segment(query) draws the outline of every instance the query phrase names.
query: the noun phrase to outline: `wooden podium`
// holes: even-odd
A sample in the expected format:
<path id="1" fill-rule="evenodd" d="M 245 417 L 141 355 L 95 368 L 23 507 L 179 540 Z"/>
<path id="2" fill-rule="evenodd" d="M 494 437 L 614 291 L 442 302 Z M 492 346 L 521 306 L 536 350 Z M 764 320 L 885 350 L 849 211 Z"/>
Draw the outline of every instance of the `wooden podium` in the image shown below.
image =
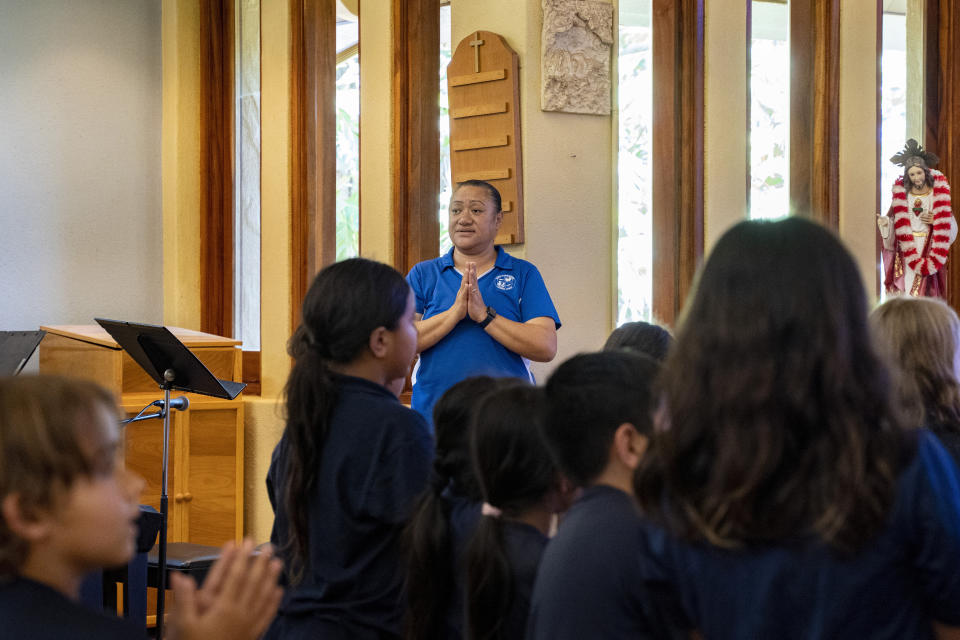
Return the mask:
<path id="1" fill-rule="evenodd" d="M 226 400 L 186 393 L 191 403 L 187 412 L 175 411 L 171 414 L 169 477 L 169 505 L 168 540 L 218 546 L 229 540 L 241 540 L 243 533 L 243 397 Z M 47 333 L 39 348 L 39 373 L 64 375 L 95 381 L 113 392 L 123 412 L 130 418 L 151 402 L 162 398 L 162 390 L 99 325 L 42 326 Z M 159 508 L 162 447 L 162 420 L 148 420 L 126 425 L 124 451 L 127 466 L 147 481 L 140 502 Z M 171 332 L 193 352 L 216 378 L 241 382 L 241 358 L 240 341 L 190 330 L 170 327 Z"/>

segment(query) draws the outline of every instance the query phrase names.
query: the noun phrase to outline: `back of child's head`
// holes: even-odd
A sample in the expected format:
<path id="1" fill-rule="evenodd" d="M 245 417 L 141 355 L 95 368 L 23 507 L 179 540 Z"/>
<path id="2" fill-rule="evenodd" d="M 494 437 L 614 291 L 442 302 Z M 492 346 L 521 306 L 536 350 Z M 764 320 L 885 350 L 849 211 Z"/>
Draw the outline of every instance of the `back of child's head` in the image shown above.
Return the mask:
<path id="1" fill-rule="evenodd" d="M 97 462 L 82 447 L 83 438 L 93 438 L 92 430 L 98 428 L 97 411 L 115 412 L 114 399 L 105 389 L 91 382 L 52 376 L 24 376 L 0 379 L 0 503 L 15 495 L 21 510 L 56 508 L 56 502 L 72 485 L 77 478 L 94 474 Z M 26 558 L 28 544 L 11 530 L 5 518 L 0 517 L 0 579 L 16 575 Z"/>
<path id="2" fill-rule="evenodd" d="M 433 407 L 436 447 L 431 483 L 418 500 L 412 517 L 404 532 L 404 546 L 406 561 L 405 591 L 408 605 L 404 623 L 404 636 L 409 639 L 441 637 L 444 618 L 454 586 L 453 546 L 448 510 L 441 495 L 448 489 L 454 497 L 477 503 L 481 502 L 481 493 L 471 464 L 469 430 L 475 408 L 485 394 L 516 383 L 514 379 L 476 376 L 458 382 L 445 392 Z"/>
<path id="3" fill-rule="evenodd" d="M 435 482 L 452 483 L 458 495 L 476 501 L 481 499 L 480 490 L 474 474 L 470 456 L 469 428 L 478 403 L 485 395 L 498 389 L 516 385 L 517 381 L 511 378 L 496 378 L 488 376 L 474 376 L 461 381 L 454 385 L 444 393 L 434 406 L 433 415 L 436 443 Z"/>
<path id="4" fill-rule="evenodd" d="M 308 559 L 306 494 L 313 486 L 323 446 L 328 432 L 330 416 L 337 398 L 331 367 L 353 363 L 369 351 L 371 335 L 378 328 L 395 329 L 406 311 L 410 290 L 403 276 L 389 265 L 361 258 L 352 258 L 325 267 L 315 277 L 303 300 L 301 323 L 289 341 L 288 351 L 295 360 L 286 384 L 286 437 L 289 453 L 283 502 L 289 519 L 289 540 L 280 548 L 285 557 L 288 578 L 294 583 L 298 582 Z"/>
<path id="5" fill-rule="evenodd" d="M 371 332 L 378 327 L 393 329 L 405 311 L 410 288 L 401 274 L 388 265 L 362 258 L 351 258 L 331 265 L 320 271 L 314 279 L 303 300 L 300 325 L 290 340 L 289 350 L 294 359 L 309 355 L 328 363 L 349 363 L 361 354 L 367 345 Z"/>
<path id="6" fill-rule="evenodd" d="M 576 355 L 560 365 L 549 378 L 545 386 L 548 409 L 544 429 L 545 436 L 565 475 L 578 486 L 588 486 L 607 466 L 615 432 L 624 423 L 632 424 L 641 435 L 649 436 L 652 431 L 652 386 L 659 369 L 659 363 L 643 354 L 624 351 L 605 351 Z"/>
<path id="7" fill-rule="evenodd" d="M 542 429 L 546 406 L 542 390 L 525 384 L 517 384 L 488 394 L 480 401 L 474 414 L 471 430 L 471 455 L 485 504 L 484 514 L 468 547 L 466 566 L 467 637 L 479 639 L 501 638 L 504 623 L 512 603 L 512 568 L 506 548 L 504 521 L 518 519 L 530 510 L 545 505 L 550 495 L 558 486 L 559 478 L 557 467 L 542 436 Z"/>
<path id="8" fill-rule="evenodd" d="M 546 405 L 542 390 L 523 383 L 518 383 L 485 395 L 480 401 L 473 416 L 471 432 L 471 457 L 483 500 L 509 517 L 514 517 L 540 502 L 549 491 L 556 486 L 557 476 L 556 466 L 541 434 Z"/>
<path id="9" fill-rule="evenodd" d="M 664 521 L 684 537 L 729 546 L 782 541 L 810 531 L 835 549 L 856 551 L 882 527 L 892 503 L 905 446 L 900 413 L 890 398 L 889 376 L 872 343 L 867 323 L 866 295 L 857 263 L 833 232 L 814 222 L 795 215 L 782 221 L 744 221 L 729 229 L 715 245 L 699 276 L 680 320 L 678 334 L 660 376 L 669 428 L 657 431 L 637 473 L 635 492 L 648 517 Z"/>
<path id="10" fill-rule="evenodd" d="M 603 351 L 624 350 L 640 353 L 648 356 L 659 362 L 664 360 L 673 341 L 671 334 L 661 326 L 641 321 L 624 323 L 612 332 L 603 346 Z"/>
<path id="11" fill-rule="evenodd" d="M 897 374 L 895 379 L 900 399 L 916 426 L 923 421 L 937 423 L 938 427 L 960 432 L 960 384 L 958 380 L 958 346 L 960 342 L 960 320 L 954 310 L 940 299 L 899 296 L 886 301 L 872 312 L 870 322 L 880 351 Z"/>

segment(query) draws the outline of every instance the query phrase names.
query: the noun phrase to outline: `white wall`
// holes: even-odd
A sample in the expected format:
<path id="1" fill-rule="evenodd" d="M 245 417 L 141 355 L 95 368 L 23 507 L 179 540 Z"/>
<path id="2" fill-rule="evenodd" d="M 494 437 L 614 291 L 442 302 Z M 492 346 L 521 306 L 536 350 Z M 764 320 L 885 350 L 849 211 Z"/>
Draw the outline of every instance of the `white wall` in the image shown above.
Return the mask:
<path id="1" fill-rule="evenodd" d="M 160 151 L 161 133 L 161 9 L 159 0 L 0 0 L 0 329 L 30 329 L 42 324 L 92 323 L 94 315 L 152 322 L 162 321 L 162 251 Z"/>

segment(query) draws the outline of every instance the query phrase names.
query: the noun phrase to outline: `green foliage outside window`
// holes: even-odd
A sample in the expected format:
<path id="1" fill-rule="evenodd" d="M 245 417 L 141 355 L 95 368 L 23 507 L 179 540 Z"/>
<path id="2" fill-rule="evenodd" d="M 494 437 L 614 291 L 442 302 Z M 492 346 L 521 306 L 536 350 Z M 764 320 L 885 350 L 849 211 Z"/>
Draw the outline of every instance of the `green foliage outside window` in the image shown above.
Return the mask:
<path id="1" fill-rule="evenodd" d="M 336 71 L 336 242 L 337 260 L 354 257 L 359 254 L 359 101 L 359 57 L 354 55 L 338 65 Z"/>

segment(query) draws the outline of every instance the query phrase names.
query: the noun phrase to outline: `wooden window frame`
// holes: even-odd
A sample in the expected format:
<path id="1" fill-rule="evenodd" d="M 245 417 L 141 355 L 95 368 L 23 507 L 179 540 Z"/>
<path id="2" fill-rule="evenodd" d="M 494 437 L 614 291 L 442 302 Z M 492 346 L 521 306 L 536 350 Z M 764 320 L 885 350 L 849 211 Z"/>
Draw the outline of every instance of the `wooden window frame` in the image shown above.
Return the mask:
<path id="1" fill-rule="evenodd" d="M 839 80 L 840 0 L 790 0 L 790 51 L 791 59 L 790 82 L 790 214 L 808 216 L 836 231 L 839 227 L 839 193 L 837 187 L 839 167 Z"/>
<path id="2" fill-rule="evenodd" d="M 229 337 L 233 337 L 234 219 L 234 106 L 235 100 L 234 75 L 234 0 L 207 0 L 200 3 L 200 186 L 203 226 L 201 238 L 201 331 Z"/>
<path id="3" fill-rule="evenodd" d="M 235 70 L 235 0 L 207 0 L 199 4 L 200 18 L 200 182 L 202 226 L 200 259 L 201 263 L 201 331 L 227 337 L 234 336 L 234 280 L 236 264 L 234 255 L 235 203 L 234 193 L 235 117 L 236 85 Z M 246 395 L 260 395 L 260 351 L 242 351 L 242 380 L 247 383 Z"/>
<path id="4" fill-rule="evenodd" d="M 291 157 L 291 333 L 299 326 L 302 302 L 313 276 L 323 267 L 336 261 L 336 85 L 336 5 L 335 0 L 290 0 L 291 28 L 291 73 L 290 77 Z"/>
<path id="5" fill-rule="evenodd" d="M 392 197 L 394 232 L 394 267 L 405 274 L 418 262 L 435 258 L 439 251 L 439 222 L 437 218 L 437 205 L 440 187 L 439 110 L 438 102 L 439 86 L 440 0 L 392 0 L 392 61 L 393 73 L 392 96 L 392 149 L 395 180 Z"/>
<path id="6" fill-rule="evenodd" d="M 703 255 L 704 166 L 704 0 L 652 0 L 653 59 L 653 156 L 652 170 L 653 192 L 653 311 L 656 321 L 670 325 L 674 324 L 690 291 L 695 274 Z"/>
<path id="7" fill-rule="evenodd" d="M 938 155 L 940 159 L 937 169 L 953 179 L 955 183 L 960 182 L 960 65 L 957 61 L 956 52 L 960 46 L 960 7 L 952 0 L 927 0 L 924 7 L 925 37 L 924 65 L 925 79 L 924 88 L 925 130 L 924 146 Z M 947 301 L 955 310 L 960 302 L 960 243 L 955 242 L 951 248 L 947 266 Z"/>

